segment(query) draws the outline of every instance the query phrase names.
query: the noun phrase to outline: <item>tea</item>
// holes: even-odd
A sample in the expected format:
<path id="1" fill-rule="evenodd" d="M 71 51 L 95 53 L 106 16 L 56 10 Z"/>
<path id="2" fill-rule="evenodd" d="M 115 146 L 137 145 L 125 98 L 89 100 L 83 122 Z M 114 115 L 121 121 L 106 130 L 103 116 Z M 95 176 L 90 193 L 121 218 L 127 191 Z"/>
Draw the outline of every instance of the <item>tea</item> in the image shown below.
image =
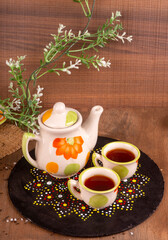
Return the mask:
<path id="1" fill-rule="evenodd" d="M 105 191 L 113 188 L 115 185 L 114 181 L 110 178 L 102 175 L 97 175 L 93 176 L 85 180 L 84 184 L 87 188 L 97 191 Z"/>
<path id="2" fill-rule="evenodd" d="M 109 159 L 116 162 L 129 162 L 135 159 L 135 155 L 130 151 L 125 149 L 117 148 L 119 149 L 115 149 L 108 151 L 106 155 L 108 159 Z"/>

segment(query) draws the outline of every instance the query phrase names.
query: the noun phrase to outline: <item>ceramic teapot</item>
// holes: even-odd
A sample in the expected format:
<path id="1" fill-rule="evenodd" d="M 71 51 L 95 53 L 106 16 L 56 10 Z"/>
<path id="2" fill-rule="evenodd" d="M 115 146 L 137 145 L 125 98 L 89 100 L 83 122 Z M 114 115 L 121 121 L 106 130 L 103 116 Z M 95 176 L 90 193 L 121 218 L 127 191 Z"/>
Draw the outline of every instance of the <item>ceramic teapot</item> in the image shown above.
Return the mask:
<path id="1" fill-rule="evenodd" d="M 71 108 L 66 107 L 64 103 L 60 102 L 57 102 L 52 109 L 47 110 L 38 116 L 38 121 L 40 128 L 40 134 L 36 135 L 31 133 L 24 133 L 22 141 L 22 148 L 23 154 L 25 158 L 30 164 L 39 169 L 47 171 L 51 175 L 57 178 L 67 178 L 73 175 L 79 171 L 86 165 L 89 158 L 90 152 L 96 144 L 98 136 L 98 125 L 100 116 L 104 109 L 100 106 L 96 106 L 92 108 L 90 114 L 86 120 L 82 125 L 82 117 L 80 113 L 76 110 Z M 36 161 L 31 157 L 28 150 L 28 145 L 31 140 L 37 141 L 36 144 L 35 151 Z"/>

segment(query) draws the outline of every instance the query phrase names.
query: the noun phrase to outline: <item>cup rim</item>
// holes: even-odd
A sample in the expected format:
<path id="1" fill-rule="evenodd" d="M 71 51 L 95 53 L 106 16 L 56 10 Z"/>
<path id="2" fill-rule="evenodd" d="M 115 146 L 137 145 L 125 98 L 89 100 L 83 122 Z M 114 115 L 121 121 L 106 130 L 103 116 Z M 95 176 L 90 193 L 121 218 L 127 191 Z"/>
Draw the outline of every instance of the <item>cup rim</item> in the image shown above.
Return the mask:
<path id="1" fill-rule="evenodd" d="M 108 168 L 102 167 L 92 167 L 88 168 L 81 172 L 81 174 L 79 176 L 79 182 L 82 187 L 86 190 L 90 192 L 99 194 L 108 193 L 113 191 L 118 188 L 118 187 L 120 184 L 121 180 L 118 174 L 113 170 Z M 113 188 L 103 191 L 99 191 L 93 190 L 85 186 L 82 181 L 82 177 L 85 172 L 91 169 L 102 169 L 102 168 L 107 170 L 110 171 L 111 171 L 117 176 L 118 182 Z"/>
<path id="2" fill-rule="evenodd" d="M 140 150 L 134 145 L 130 143 L 122 141 L 113 141 L 115 142 L 111 142 L 102 147 L 102 156 L 107 160 L 110 162 L 114 163 L 115 164 L 125 165 L 134 163 L 135 162 L 140 158 Z M 113 143 L 121 143 L 129 145 L 136 149 L 138 153 L 138 156 L 134 159 L 132 161 L 126 162 L 120 162 L 114 161 L 108 158 L 107 157 L 104 153 L 105 148 L 109 145 Z"/>

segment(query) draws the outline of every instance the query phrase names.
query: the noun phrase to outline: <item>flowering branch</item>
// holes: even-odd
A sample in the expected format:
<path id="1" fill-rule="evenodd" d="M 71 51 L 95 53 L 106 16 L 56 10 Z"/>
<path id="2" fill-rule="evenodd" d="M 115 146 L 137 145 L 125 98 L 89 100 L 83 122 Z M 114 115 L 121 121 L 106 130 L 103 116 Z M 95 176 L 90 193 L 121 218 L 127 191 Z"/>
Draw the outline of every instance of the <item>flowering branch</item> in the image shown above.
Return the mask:
<path id="1" fill-rule="evenodd" d="M 40 97 L 44 95 L 42 92 L 43 88 L 42 88 L 38 85 L 36 94 L 31 95 L 30 91 L 28 91 L 28 100 L 30 104 L 28 107 L 27 102 L 27 97 L 26 92 L 27 84 L 27 80 L 24 80 L 22 75 L 25 70 L 26 69 L 21 69 L 23 68 L 23 64 L 22 62 L 25 58 L 25 56 L 20 56 L 22 57 L 18 57 L 17 61 L 11 59 L 8 61 L 6 61 L 6 63 L 10 68 L 9 73 L 13 76 L 9 79 L 11 80 L 8 91 L 10 92 L 13 98 L 13 101 L 9 98 L 2 100 L 0 98 L 0 111 L 4 114 L 5 118 L 13 122 L 18 126 L 23 128 L 24 127 L 28 128 L 28 130 L 34 131 L 39 128 L 36 122 L 37 118 L 37 115 L 40 113 L 39 110 L 42 106 L 40 106 L 41 100 L 40 102 Z"/>
<path id="2" fill-rule="evenodd" d="M 59 56 L 54 59 L 52 59 L 56 56 L 57 52 L 53 52 L 53 56 L 50 60 L 50 61 L 42 60 L 40 60 L 40 67 L 39 67 L 35 70 L 31 74 L 27 83 L 27 89 L 26 93 L 28 96 L 28 91 L 30 82 L 33 80 L 35 85 L 37 78 L 37 76 L 42 69 L 47 67 L 48 65 L 53 63 L 59 60 L 63 55 L 67 54 L 70 49 L 78 42 L 77 38 L 75 41 L 70 42 L 70 43 L 66 48 L 66 45 L 63 46 L 65 47 L 61 49 L 60 48 L 58 52 L 61 52 L 64 48 L 64 50 Z M 96 0 L 93 0 L 92 6 L 91 13 L 90 15 L 87 15 L 88 19 L 88 21 L 86 25 L 83 30 L 82 32 L 81 30 L 81 35 L 84 35 L 87 30 L 87 29 L 92 17 L 95 3 Z M 58 32 L 58 36 L 59 38 L 59 34 L 62 33 L 63 28 L 64 28 L 63 24 L 59 24 Z M 45 47 L 51 47 L 52 43 L 49 43 L 49 45 Z M 78 3 L 82 1 L 83 0 L 76 0 Z M 41 75 L 42 76 L 47 73 L 47 72 Z M 52 69 L 48 71 L 51 72 L 52 70 Z M 59 43 L 58 41 L 58 45 L 59 47 Z M 46 49 L 48 48 L 44 48 Z M 28 103 L 29 105 L 29 102 Z"/>
<path id="3" fill-rule="evenodd" d="M 36 80 L 48 73 L 54 72 L 59 76 L 63 72 L 69 74 L 71 74 L 72 69 L 79 69 L 80 65 L 85 64 L 87 68 L 94 67 L 99 71 L 101 67 L 110 68 L 110 60 L 106 60 L 98 55 L 89 56 L 88 53 L 91 49 L 97 53 L 100 48 L 104 48 L 109 41 L 121 41 L 124 43 L 125 41 L 132 42 L 132 36 L 126 36 L 126 32 L 122 33 L 123 28 L 120 22 L 121 13 L 117 10 L 115 14 L 112 12 L 111 18 L 107 20 L 101 27 L 99 27 L 95 33 L 89 33 L 87 29 L 92 17 L 94 6 L 96 0 L 93 0 L 91 11 L 90 9 L 88 0 L 73 0 L 81 5 L 84 15 L 88 18 L 88 22 L 82 31 L 80 31 L 75 35 L 70 28 L 69 32 L 63 24 L 59 24 L 57 34 L 51 34 L 53 39 L 44 49 L 44 56 L 43 60 L 40 60 L 40 65 L 30 76 L 28 80 L 24 80 L 22 75 L 25 69 L 22 69 L 22 61 L 25 57 L 18 57 L 17 61 L 11 59 L 5 63 L 10 67 L 10 72 L 12 75 L 9 91 L 12 95 L 13 99 L 12 101 L 8 98 L 4 100 L 0 100 L 0 116 L 2 115 L 13 122 L 20 127 L 24 128 L 28 128 L 28 130 L 35 131 L 38 127 L 36 122 L 41 102 L 40 98 L 43 94 L 42 93 L 43 88 L 39 86 L 37 88 L 37 93 L 33 95 L 30 94 L 29 85 L 33 79 L 35 85 Z M 70 60 L 68 65 L 65 61 L 62 65 L 62 67 L 58 67 L 57 62 L 65 54 Z M 76 43 L 79 43 L 78 47 L 74 48 Z"/>
<path id="4" fill-rule="evenodd" d="M 59 24 L 58 30 L 58 34 L 51 34 L 55 41 L 50 42 L 44 49 L 44 58 L 41 62 L 41 68 L 34 72 L 34 76 L 33 80 L 35 81 L 43 76 L 48 73 L 54 72 L 58 75 L 60 75 L 60 71 L 65 72 L 68 74 L 72 73 L 66 68 L 58 68 L 56 64 L 51 68 L 41 73 L 45 65 L 45 67 L 51 63 L 56 62 L 60 57 L 60 55 L 57 57 L 58 54 L 61 54 L 61 52 L 71 58 L 75 58 L 76 60 L 80 60 L 80 63 L 85 64 L 89 69 L 91 65 L 99 71 L 101 67 L 110 67 L 110 59 L 106 62 L 104 58 L 100 58 L 96 55 L 89 57 L 86 52 L 92 49 L 98 52 L 98 48 L 104 48 L 109 41 L 117 41 L 121 40 L 124 43 L 126 39 L 128 42 L 132 42 L 132 36 L 126 36 L 126 32 L 119 34 L 123 29 L 119 17 L 121 17 L 121 13 L 117 10 L 116 13 L 112 13 L 111 18 L 107 20 L 102 26 L 98 28 L 97 32 L 90 34 L 87 29 L 85 32 L 79 31 L 77 35 L 74 34 L 71 28 L 68 32 L 63 24 Z M 73 47 L 77 42 L 81 44 L 78 48 L 73 49 Z M 75 65 L 70 64 L 70 69 L 75 68 Z M 82 53 L 79 57 L 74 53 Z"/>

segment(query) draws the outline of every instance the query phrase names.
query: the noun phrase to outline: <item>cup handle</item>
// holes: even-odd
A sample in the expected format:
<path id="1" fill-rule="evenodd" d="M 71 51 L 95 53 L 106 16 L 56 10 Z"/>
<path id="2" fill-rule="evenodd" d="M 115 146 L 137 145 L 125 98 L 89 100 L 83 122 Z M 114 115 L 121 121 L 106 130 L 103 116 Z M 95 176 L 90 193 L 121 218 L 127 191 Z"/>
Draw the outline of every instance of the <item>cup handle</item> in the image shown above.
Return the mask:
<path id="1" fill-rule="evenodd" d="M 22 151 L 25 158 L 31 165 L 37 168 L 38 168 L 37 161 L 36 161 L 31 157 L 29 153 L 28 148 L 29 141 L 33 140 L 40 141 L 40 137 L 35 135 L 35 134 L 30 133 L 26 132 L 28 133 L 24 133 L 22 140 Z"/>
<path id="2" fill-rule="evenodd" d="M 80 189 L 79 182 L 75 180 L 71 179 L 69 180 L 68 181 L 68 188 L 71 194 L 76 198 L 82 200 L 81 193 L 78 192 L 75 188 L 75 187 L 79 189 Z"/>
<path id="3" fill-rule="evenodd" d="M 100 160 L 102 163 L 103 165 L 103 159 L 102 155 L 99 154 L 95 152 L 93 152 L 92 157 L 92 161 L 94 165 L 94 166 L 99 167 L 103 167 L 99 164 L 98 160 Z"/>

